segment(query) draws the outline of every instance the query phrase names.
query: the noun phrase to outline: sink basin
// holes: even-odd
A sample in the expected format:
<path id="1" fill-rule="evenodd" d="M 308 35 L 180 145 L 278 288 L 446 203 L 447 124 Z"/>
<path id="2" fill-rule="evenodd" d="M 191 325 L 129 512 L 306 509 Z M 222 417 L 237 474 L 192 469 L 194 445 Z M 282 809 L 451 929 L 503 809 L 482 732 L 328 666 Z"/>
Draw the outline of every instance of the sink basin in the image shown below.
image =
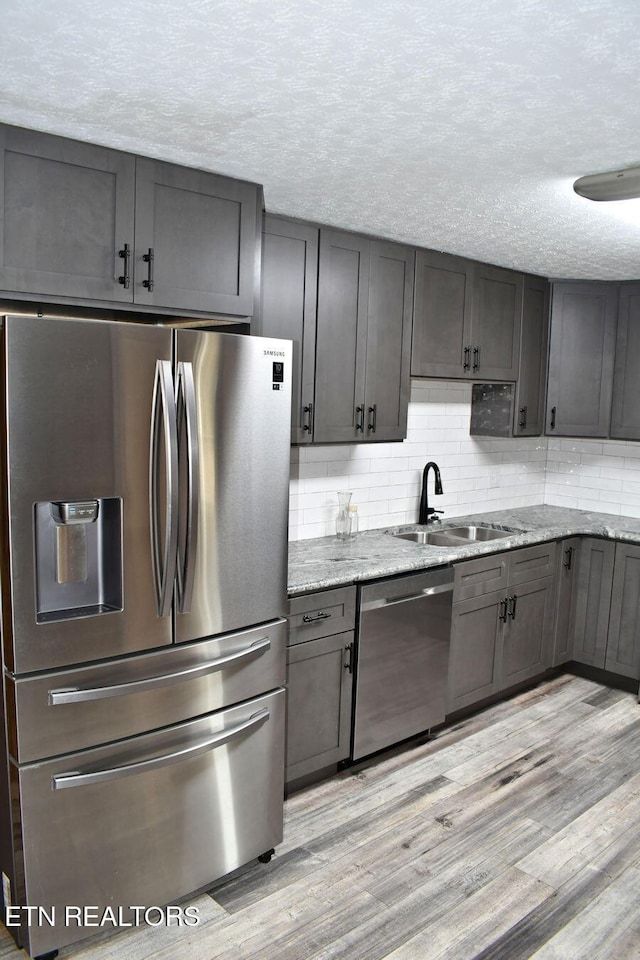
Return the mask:
<path id="1" fill-rule="evenodd" d="M 440 532 L 448 536 L 453 536 L 471 541 L 486 541 L 504 538 L 508 536 L 511 531 L 480 525 L 468 526 L 449 527 Z"/>
<path id="2" fill-rule="evenodd" d="M 418 544 L 451 547 L 461 546 L 464 542 L 480 542 L 496 540 L 508 537 L 511 533 L 518 532 L 508 529 L 499 529 L 494 527 L 482 525 L 467 525 L 455 527 L 447 527 L 442 529 L 401 532 L 394 535 L 398 538 L 405 539 Z"/>

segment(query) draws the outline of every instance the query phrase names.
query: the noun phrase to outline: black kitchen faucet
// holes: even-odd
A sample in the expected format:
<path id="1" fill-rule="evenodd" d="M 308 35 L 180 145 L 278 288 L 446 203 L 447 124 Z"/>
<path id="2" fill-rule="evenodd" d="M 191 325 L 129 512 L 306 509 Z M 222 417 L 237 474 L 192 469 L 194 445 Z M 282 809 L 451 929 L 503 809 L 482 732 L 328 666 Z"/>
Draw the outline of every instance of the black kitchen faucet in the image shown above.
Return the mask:
<path id="1" fill-rule="evenodd" d="M 423 524 L 427 524 L 435 521 L 439 521 L 437 514 L 443 513 L 443 511 L 438 511 L 428 505 L 427 481 L 430 468 L 434 468 L 435 480 L 435 484 L 434 491 L 435 495 L 442 495 L 443 492 L 440 471 L 438 466 L 434 461 L 429 461 L 425 466 L 423 472 L 422 487 L 418 523 Z"/>

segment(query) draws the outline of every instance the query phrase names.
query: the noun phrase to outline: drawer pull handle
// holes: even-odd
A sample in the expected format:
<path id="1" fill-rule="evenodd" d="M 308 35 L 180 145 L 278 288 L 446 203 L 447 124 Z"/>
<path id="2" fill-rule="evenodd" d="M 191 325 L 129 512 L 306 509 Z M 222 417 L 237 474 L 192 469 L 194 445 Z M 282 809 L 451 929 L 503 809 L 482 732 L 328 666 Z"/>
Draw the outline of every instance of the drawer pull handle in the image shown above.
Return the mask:
<path id="1" fill-rule="evenodd" d="M 270 637 L 264 637 L 253 642 L 250 646 L 208 662 L 189 667 L 175 672 L 128 682 L 93 688 L 62 688 L 49 691 L 48 702 L 50 706 L 62 704 L 85 702 L 118 696 L 139 693 L 164 687 L 179 682 L 198 678 L 223 669 L 227 666 L 248 657 L 266 652 L 271 646 Z"/>
<path id="2" fill-rule="evenodd" d="M 320 611 L 318 613 L 312 616 L 306 615 L 308 614 L 303 615 L 302 622 L 308 624 L 314 623 L 318 621 L 325 620 L 331 618 L 332 614 Z"/>
<path id="3" fill-rule="evenodd" d="M 195 744 L 149 759 L 106 769 L 84 773 L 73 771 L 53 776 L 51 780 L 51 788 L 55 790 L 94 784 L 135 775 L 200 755 L 228 742 L 237 736 L 269 719 L 270 714 L 268 708 L 262 708 L 246 720 Z"/>

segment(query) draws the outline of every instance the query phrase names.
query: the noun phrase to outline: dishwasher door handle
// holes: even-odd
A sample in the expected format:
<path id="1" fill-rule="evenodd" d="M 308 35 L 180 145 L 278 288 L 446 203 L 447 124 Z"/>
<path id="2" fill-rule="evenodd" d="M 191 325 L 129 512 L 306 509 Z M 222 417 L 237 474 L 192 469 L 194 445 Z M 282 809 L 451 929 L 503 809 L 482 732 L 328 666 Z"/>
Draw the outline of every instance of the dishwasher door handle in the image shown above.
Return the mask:
<path id="1" fill-rule="evenodd" d="M 414 601 L 444 593 L 452 592 L 453 588 L 453 583 L 449 583 L 426 588 L 420 592 L 395 598 L 383 598 L 367 601 L 361 604 L 361 611 L 368 611 L 403 603 Z"/>

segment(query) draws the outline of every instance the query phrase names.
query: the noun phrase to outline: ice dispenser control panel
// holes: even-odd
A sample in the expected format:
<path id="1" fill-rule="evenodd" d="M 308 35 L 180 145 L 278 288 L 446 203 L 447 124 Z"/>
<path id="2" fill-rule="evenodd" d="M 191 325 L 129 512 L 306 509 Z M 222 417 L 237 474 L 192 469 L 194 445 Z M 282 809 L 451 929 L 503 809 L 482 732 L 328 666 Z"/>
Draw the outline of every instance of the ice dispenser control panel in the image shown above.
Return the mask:
<path id="1" fill-rule="evenodd" d="M 53 517 L 56 523 L 65 524 L 92 523 L 96 521 L 98 516 L 99 505 L 97 500 L 86 500 L 82 501 L 74 501 L 51 503 Z"/>

